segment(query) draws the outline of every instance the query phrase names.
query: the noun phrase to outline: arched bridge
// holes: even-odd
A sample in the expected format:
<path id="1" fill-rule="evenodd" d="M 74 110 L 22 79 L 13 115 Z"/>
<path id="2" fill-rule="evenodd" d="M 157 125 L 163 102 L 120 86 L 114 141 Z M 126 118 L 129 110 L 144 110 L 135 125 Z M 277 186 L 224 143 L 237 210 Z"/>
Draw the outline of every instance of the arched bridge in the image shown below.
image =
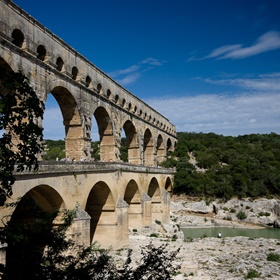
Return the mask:
<path id="1" fill-rule="evenodd" d="M 44 209 L 50 211 L 66 208 L 73 209 L 78 202 L 79 212 L 72 229 L 82 233 L 83 242 L 87 244 L 95 239 L 104 244 L 118 247 L 127 244 L 129 227 L 140 227 L 149 226 L 153 218 L 165 222 L 169 222 L 169 193 L 172 188 L 173 170 L 158 168 L 158 164 L 165 160 L 168 152 L 173 150 L 177 141 L 175 127 L 166 118 L 121 86 L 66 43 L 11 1 L 0 0 L 0 67 L 9 71 L 20 71 L 28 77 L 31 85 L 40 99 L 45 103 L 49 95 L 53 95 L 60 108 L 65 129 L 65 147 L 66 157 L 76 159 L 76 163 L 59 162 L 49 163 L 42 161 L 38 172 L 17 174 L 17 180 L 13 188 L 14 194 L 11 200 L 15 201 L 19 197 L 31 197 Z M 91 162 L 91 136 L 93 123 L 96 123 L 100 141 L 100 162 Z M 120 160 L 121 136 L 125 135 L 128 152 L 128 159 L 125 164 Z M 16 209 L 12 217 L 18 218 L 22 209 Z M 1 217 L 11 213 L 7 210 L 1 209 Z M 79 163 L 80 157 L 87 160 Z"/>

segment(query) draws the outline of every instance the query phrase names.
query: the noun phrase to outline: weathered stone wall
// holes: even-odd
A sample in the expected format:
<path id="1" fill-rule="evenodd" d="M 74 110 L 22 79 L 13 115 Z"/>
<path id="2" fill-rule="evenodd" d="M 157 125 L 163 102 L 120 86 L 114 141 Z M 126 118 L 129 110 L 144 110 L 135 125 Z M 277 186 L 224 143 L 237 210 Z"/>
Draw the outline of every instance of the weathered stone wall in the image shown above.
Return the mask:
<path id="1" fill-rule="evenodd" d="M 46 211 L 55 211 L 65 209 L 74 209 L 78 204 L 79 210 L 71 231 L 81 233 L 80 243 L 88 244 L 95 241 L 100 242 L 103 247 L 110 247 L 119 248 L 128 244 L 128 235 L 129 229 L 146 227 L 151 225 L 152 220 L 156 219 L 169 224 L 169 212 L 170 196 L 166 189 L 173 175 L 174 171 L 170 169 L 129 165 L 129 164 L 99 163 L 77 163 L 61 164 L 57 163 L 52 165 L 41 164 L 37 173 L 29 172 L 19 173 L 13 189 L 13 195 L 8 202 L 14 202 L 25 197 L 34 199 L 36 203 Z M 14 209 L 3 208 L 0 212 L 0 218 L 12 216 Z"/>

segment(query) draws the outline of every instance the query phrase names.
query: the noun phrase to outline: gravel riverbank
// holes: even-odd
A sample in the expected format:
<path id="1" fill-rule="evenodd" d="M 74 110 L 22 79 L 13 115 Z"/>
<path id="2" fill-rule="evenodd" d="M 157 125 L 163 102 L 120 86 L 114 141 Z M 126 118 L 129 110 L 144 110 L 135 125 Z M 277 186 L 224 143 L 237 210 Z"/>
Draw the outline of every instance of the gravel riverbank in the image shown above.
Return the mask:
<path id="1" fill-rule="evenodd" d="M 180 227 L 226 226 L 235 227 L 239 227 L 258 228 L 279 218 L 278 207 L 280 204 L 279 200 L 271 200 L 263 199 L 254 201 L 246 200 L 241 201 L 236 199 L 223 203 L 216 201 L 208 202 L 196 200 L 191 200 L 185 197 L 173 197 L 171 204 L 171 221 L 170 225 L 163 225 L 158 221 L 151 226 L 151 228 L 137 231 L 131 230 L 129 247 L 133 250 L 133 259 L 135 266 L 141 260 L 141 247 L 147 245 L 151 242 L 156 246 L 160 246 L 163 242 L 168 243 L 169 250 L 174 251 L 180 248 L 176 261 L 181 267 L 174 279 L 178 280 L 183 279 L 201 280 L 212 279 L 251 279 L 255 278 L 264 279 L 280 279 L 280 263 L 278 262 L 269 260 L 269 256 L 280 255 L 280 239 L 252 238 L 239 236 L 235 237 L 224 237 L 220 238 L 210 237 L 189 239 L 185 241 L 182 233 Z M 236 217 L 240 210 L 245 212 L 246 216 L 242 221 Z M 124 259 L 126 255 L 126 249 L 118 253 L 118 257 Z M 155 236 L 151 238 L 151 234 Z"/>

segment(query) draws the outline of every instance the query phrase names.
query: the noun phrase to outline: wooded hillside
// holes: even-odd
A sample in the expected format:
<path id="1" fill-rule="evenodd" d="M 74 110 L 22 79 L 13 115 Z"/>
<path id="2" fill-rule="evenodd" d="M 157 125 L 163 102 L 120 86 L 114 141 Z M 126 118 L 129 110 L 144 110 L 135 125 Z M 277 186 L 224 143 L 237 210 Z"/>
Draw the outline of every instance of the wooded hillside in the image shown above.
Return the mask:
<path id="1" fill-rule="evenodd" d="M 211 133 L 206 134 L 202 133 L 178 133 L 178 141 L 175 152 L 171 153 L 168 159 L 163 165 L 166 167 L 176 167 L 177 170 L 174 181 L 175 187 L 175 193 L 185 193 L 189 195 L 210 197 L 210 196 L 228 199 L 233 196 L 244 197 L 252 197 L 276 195 L 280 195 L 280 135 L 275 133 L 267 134 L 253 134 L 235 137 L 218 135 Z"/>

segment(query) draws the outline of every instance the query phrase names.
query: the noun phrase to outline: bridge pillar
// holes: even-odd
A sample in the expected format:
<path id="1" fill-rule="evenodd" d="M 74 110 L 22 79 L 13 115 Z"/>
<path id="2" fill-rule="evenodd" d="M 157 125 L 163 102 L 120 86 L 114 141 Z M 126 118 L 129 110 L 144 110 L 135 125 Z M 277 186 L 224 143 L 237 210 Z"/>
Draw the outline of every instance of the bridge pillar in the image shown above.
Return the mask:
<path id="1" fill-rule="evenodd" d="M 168 224 L 169 224 L 170 220 L 170 194 L 167 190 L 163 189 L 162 192 L 162 210 L 163 208 L 162 217 L 162 222 Z"/>
<path id="2" fill-rule="evenodd" d="M 91 218 L 89 214 L 84 210 L 79 207 L 76 212 L 76 216 L 73 221 L 71 226 L 71 230 L 73 234 L 77 234 L 77 236 L 75 236 L 75 240 L 79 245 L 90 246 L 90 222 Z"/>
<path id="3" fill-rule="evenodd" d="M 150 195 L 149 197 L 145 192 L 142 196 L 141 200 L 142 208 L 142 221 L 143 227 L 150 226 L 152 221 L 152 207 Z"/>
<path id="4" fill-rule="evenodd" d="M 126 202 L 126 201 L 120 198 L 119 199 L 116 207 L 117 219 L 117 228 L 115 238 L 116 243 L 116 247 L 115 249 L 121 248 L 128 245 L 129 243 L 129 238 L 128 219 L 128 210 L 129 206 Z"/>

